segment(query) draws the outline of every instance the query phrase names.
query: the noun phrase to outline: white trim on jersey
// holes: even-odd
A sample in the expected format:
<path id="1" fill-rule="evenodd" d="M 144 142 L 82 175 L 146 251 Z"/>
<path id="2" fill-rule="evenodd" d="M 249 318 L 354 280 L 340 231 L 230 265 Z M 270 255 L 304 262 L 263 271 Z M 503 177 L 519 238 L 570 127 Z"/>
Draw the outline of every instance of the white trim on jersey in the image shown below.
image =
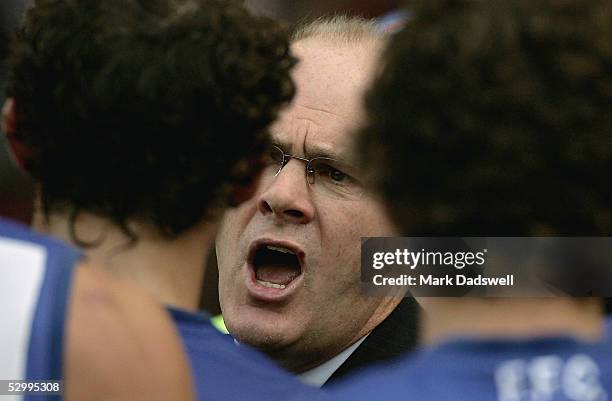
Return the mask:
<path id="1" fill-rule="evenodd" d="M 0 237 L 0 310 L 2 333 L 0 337 L 0 378 L 7 380 L 26 380 L 27 359 L 32 325 L 41 287 L 45 273 L 46 252 L 43 247 L 26 242 Z M 10 396 L 6 398 L 2 397 L 3 401 L 21 401 L 23 396 Z"/>

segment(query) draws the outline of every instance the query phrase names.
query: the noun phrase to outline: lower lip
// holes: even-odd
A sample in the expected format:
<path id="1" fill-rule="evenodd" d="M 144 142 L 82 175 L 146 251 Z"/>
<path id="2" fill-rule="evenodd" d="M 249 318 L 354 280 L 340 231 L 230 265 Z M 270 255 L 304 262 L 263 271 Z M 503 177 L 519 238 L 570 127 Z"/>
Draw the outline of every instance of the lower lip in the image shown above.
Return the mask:
<path id="1" fill-rule="evenodd" d="M 257 280 L 254 267 L 251 265 L 246 265 L 246 287 L 251 297 L 259 301 L 272 302 L 277 302 L 284 301 L 294 293 L 302 282 L 303 274 L 301 274 L 294 279 L 282 289 L 266 287 L 260 284 Z"/>

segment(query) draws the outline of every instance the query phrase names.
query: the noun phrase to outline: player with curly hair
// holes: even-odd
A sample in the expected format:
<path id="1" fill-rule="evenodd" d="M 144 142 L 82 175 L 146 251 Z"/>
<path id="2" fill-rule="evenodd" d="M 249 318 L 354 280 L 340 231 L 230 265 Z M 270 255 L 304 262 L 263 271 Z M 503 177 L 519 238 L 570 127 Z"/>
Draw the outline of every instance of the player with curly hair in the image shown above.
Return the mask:
<path id="1" fill-rule="evenodd" d="M 358 149 L 374 185 L 389 201 L 388 211 L 406 236 L 609 236 L 612 231 L 612 188 L 607 177 L 612 169 L 612 46 L 612 6 L 608 0 L 416 0 L 411 3 L 409 25 L 392 40 L 383 57 L 383 68 L 366 97 L 369 124 L 362 130 Z M 422 332 L 425 349 L 387 369 L 349 380 L 331 400 L 423 400 L 489 400 L 512 401 L 543 400 L 606 400 L 612 395 L 611 364 L 612 347 L 604 339 L 601 298 L 543 298 L 420 298 L 425 310 Z M 581 271 L 586 267 L 577 263 L 570 268 Z"/>
<path id="2" fill-rule="evenodd" d="M 190 358 L 199 397 L 208 400 L 296 400 L 303 388 L 260 355 L 244 347 L 238 347 L 211 326 L 206 315 L 197 312 L 205 266 L 205 256 L 215 236 L 216 222 L 228 204 L 235 205 L 251 196 L 267 136 L 267 127 L 293 96 L 294 89 L 289 73 L 296 61 L 290 54 L 286 32 L 270 19 L 253 16 L 236 0 L 37 0 L 29 13 L 11 48 L 7 103 L 4 109 L 4 124 L 16 159 L 38 184 L 36 228 L 82 247 L 90 261 L 122 279 L 143 287 L 169 308 Z"/>

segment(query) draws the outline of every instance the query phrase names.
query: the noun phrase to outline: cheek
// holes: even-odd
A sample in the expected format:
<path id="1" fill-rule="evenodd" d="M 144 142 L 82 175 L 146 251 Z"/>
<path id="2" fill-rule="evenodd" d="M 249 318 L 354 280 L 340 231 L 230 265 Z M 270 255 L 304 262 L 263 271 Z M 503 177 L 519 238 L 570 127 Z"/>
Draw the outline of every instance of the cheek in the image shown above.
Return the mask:
<path id="1" fill-rule="evenodd" d="M 352 247 L 360 248 L 361 237 L 374 236 L 393 236 L 397 235 L 397 231 L 387 214 L 382 204 L 369 199 L 359 202 L 347 202 L 343 204 L 328 205 L 327 207 L 321 209 L 320 220 L 322 239 L 322 244 L 337 243 L 341 243 L 343 248 Z"/>
<path id="2" fill-rule="evenodd" d="M 386 237 L 398 235 L 398 231 L 389 216 L 383 204 L 377 201 L 369 200 L 368 201 L 360 212 L 361 236 L 384 236 Z"/>
<path id="3" fill-rule="evenodd" d="M 362 203 L 348 202 L 344 205 L 337 205 L 326 207 L 324 212 L 320 214 L 321 240 L 323 259 L 334 263 L 325 263 L 333 273 L 336 280 L 341 279 L 347 282 L 354 282 L 356 277 L 360 277 L 361 243 L 361 237 L 373 237 L 392 236 L 396 235 L 396 231 L 380 203 L 371 201 L 366 201 Z M 344 267 L 341 271 L 340 266 Z"/>
<path id="4" fill-rule="evenodd" d="M 242 265 L 243 255 L 242 249 L 239 245 L 252 215 L 250 211 L 253 202 L 249 201 L 234 209 L 228 209 L 221 220 L 216 239 L 216 250 L 220 284 L 221 288 L 231 289 L 231 282 L 239 271 L 239 267 Z"/>
<path id="5" fill-rule="evenodd" d="M 319 214 L 320 244 L 325 265 L 337 265 L 351 259 L 350 254 L 354 253 L 354 248 L 359 246 L 359 232 L 357 228 L 359 216 L 348 205 L 335 203 L 336 204 L 319 207 Z M 333 260 L 333 264 L 328 262 Z"/>
<path id="6" fill-rule="evenodd" d="M 222 246 L 218 246 L 218 252 L 220 247 L 231 251 L 230 247 L 225 245 L 236 241 L 244 232 L 255 210 L 255 203 L 253 199 L 244 203 L 240 206 L 236 208 L 227 209 L 221 221 L 217 237 L 217 242 Z"/>

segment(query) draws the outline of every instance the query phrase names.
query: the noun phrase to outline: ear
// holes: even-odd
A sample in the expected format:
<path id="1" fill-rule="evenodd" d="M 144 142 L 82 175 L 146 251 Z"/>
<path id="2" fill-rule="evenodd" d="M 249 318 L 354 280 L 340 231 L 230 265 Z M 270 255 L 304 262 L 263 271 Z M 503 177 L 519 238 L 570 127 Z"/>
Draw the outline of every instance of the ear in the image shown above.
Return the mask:
<path id="1" fill-rule="evenodd" d="M 28 172 L 27 167 L 31 159 L 31 150 L 18 138 L 19 122 L 19 117 L 15 100 L 14 98 L 8 98 L 5 102 L 2 111 L 2 117 L 1 128 L 7 137 L 9 146 L 9 150 L 20 169 L 27 173 Z"/>

